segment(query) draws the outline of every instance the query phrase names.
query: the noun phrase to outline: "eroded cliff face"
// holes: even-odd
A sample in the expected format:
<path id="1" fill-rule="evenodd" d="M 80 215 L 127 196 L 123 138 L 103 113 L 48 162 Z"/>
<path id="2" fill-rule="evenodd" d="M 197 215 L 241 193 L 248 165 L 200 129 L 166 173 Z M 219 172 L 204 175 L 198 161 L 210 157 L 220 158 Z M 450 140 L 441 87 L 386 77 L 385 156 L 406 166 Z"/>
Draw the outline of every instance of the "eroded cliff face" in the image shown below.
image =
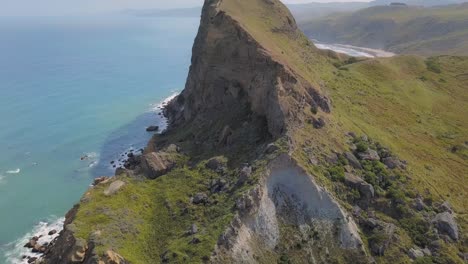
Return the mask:
<path id="1" fill-rule="evenodd" d="M 228 262 L 241 263 L 265 263 L 276 260 L 283 254 L 295 257 L 295 261 L 306 260 L 316 263 L 326 262 L 330 254 L 349 254 L 354 263 L 366 263 L 366 254 L 356 225 L 351 216 L 347 214 L 329 192 L 317 184 L 312 176 L 307 173 L 287 154 L 282 154 L 270 162 L 261 183 L 242 199 L 238 201 L 239 211 L 232 224 L 220 238 L 213 257 L 214 263 L 224 263 Z"/>
<path id="2" fill-rule="evenodd" d="M 233 113 L 246 114 L 238 109 L 248 109 L 249 113 L 266 119 L 268 130 L 273 137 L 277 138 L 296 125 L 305 121 L 303 113 L 306 108 L 314 107 L 319 108 L 326 112 L 330 112 L 329 100 L 286 65 L 275 59 L 273 52 L 260 44 L 239 22 L 223 9 L 223 0 L 205 1 L 199 32 L 193 48 L 192 63 L 185 89 L 171 107 L 173 114 L 180 110 L 173 119 L 174 124 L 195 121 L 203 124 L 207 120 L 225 119 Z M 283 34 L 287 34 L 294 38 L 298 37 L 299 33 L 293 17 L 289 15 L 286 19 L 283 27 L 274 29 Z M 273 10 L 282 4 L 277 1 L 268 1 Z"/>

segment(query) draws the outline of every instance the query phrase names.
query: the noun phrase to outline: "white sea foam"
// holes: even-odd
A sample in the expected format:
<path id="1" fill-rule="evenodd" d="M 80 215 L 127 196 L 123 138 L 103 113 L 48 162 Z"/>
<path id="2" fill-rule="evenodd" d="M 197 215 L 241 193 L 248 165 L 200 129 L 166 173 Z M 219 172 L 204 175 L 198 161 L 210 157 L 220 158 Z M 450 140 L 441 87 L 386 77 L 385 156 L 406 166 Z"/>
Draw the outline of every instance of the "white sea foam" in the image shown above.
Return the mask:
<path id="1" fill-rule="evenodd" d="M 346 54 L 351 56 L 362 57 L 374 58 L 377 57 L 391 57 L 395 55 L 395 54 L 387 51 L 356 46 L 341 44 L 331 44 L 321 43 L 315 40 L 313 40 L 314 43 L 317 48 L 321 49 L 332 50 L 337 52 Z"/>
<path id="2" fill-rule="evenodd" d="M 81 159 L 83 162 L 87 162 L 87 168 L 92 168 L 99 164 L 99 154 L 95 152 L 91 152 L 84 154 L 81 158 Z"/>
<path id="3" fill-rule="evenodd" d="M 59 218 L 55 217 L 51 217 L 48 221 L 39 222 L 30 232 L 26 234 L 22 237 L 15 241 L 6 245 L 6 249 L 4 255 L 7 264 L 20 264 L 27 263 L 28 259 L 22 256 L 35 257 L 40 257 L 41 255 L 36 253 L 32 253 L 30 249 L 23 247 L 32 237 L 37 236 L 37 237 L 41 236 L 37 242 L 41 244 L 49 243 L 58 236 L 60 231 L 63 229 L 64 217 Z M 55 230 L 58 232 L 53 235 L 47 235 L 51 230 Z"/>
<path id="4" fill-rule="evenodd" d="M 21 170 L 18 168 L 19 169 L 11 170 L 6 171 L 7 174 L 16 174 L 20 173 Z"/>
<path id="5" fill-rule="evenodd" d="M 161 112 L 162 108 L 164 107 L 171 101 L 181 93 L 177 91 L 174 91 L 171 95 L 163 100 L 163 101 L 152 105 L 151 111 L 157 112 Z"/>
<path id="6" fill-rule="evenodd" d="M 6 177 L 0 174 L 0 184 L 4 183 L 5 178 Z"/>

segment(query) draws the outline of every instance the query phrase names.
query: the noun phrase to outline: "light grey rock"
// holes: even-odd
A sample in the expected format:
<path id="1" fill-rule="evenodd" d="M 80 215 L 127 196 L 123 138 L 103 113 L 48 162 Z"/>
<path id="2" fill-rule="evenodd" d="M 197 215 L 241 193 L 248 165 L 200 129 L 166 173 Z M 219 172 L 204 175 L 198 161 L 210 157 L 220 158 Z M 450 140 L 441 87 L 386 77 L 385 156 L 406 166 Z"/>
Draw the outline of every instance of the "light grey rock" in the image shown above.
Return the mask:
<path id="1" fill-rule="evenodd" d="M 112 182 L 109 187 L 105 190 L 104 191 L 104 195 L 109 196 L 116 194 L 125 184 L 126 183 L 120 180 L 115 180 L 117 181 Z"/>
<path id="2" fill-rule="evenodd" d="M 419 197 L 414 200 L 414 208 L 419 211 L 425 210 L 426 206 L 423 201 L 422 198 Z"/>
<path id="3" fill-rule="evenodd" d="M 200 204 L 206 204 L 208 202 L 208 198 L 207 194 L 203 193 L 198 193 L 192 197 L 192 203 L 197 204 L 197 205 Z"/>
<path id="4" fill-rule="evenodd" d="M 458 226 L 457 225 L 453 215 L 452 214 L 448 212 L 444 212 L 444 213 L 437 214 L 432 221 L 440 233 L 442 233 L 446 234 L 451 238 L 454 240 L 458 240 L 459 238 Z"/>
<path id="5" fill-rule="evenodd" d="M 380 160 L 380 156 L 378 155 L 377 151 L 370 149 L 366 150 L 368 151 L 358 153 L 359 158 L 363 160 L 377 161 Z"/>
<path id="6" fill-rule="evenodd" d="M 225 164 L 225 162 L 222 157 L 213 157 L 215 158 L 211 158 L 206 164 L 206 168 L 216 171 L 218 171 L 222 170 Z"/>
<path id="7" fill-rule="evenodd" d="M 358 169 L 362 169 L 362 166 L 357 158 L 353 153 L 349 152 L 345 152 L 344 154 L 346 159 L 347 159 L 349 163 L 353 168 Z"/>
<path id="8" fill-rule="evenodd" d="M 442 212 L 446 212 L 453 213 L 453 211 L 449 202 L 447 201 L 444 202 L 440 205 L 438 209 Z"/>
<path id="9" fill-rule="evenodd" d="M 163 152 L 154 152 L 146 154 L 142 157 L 142 161 L 141 163 L 143 171 L 147 176 L 147 177 L 151 179 L 155 179 L 167 173 L 174 168 L 175 162 L 170 154 Z"/>
<path id="10" fill-rule="evenodd" d="M 267 154 L 271 154 L 277 151 L 278 149 L 279 151 L 279 147 L 272 143 L 270 144 L 266 147 L 265 153 L 266 152 Z"/>
<path id="11" fill-rule="evenodd" d="M 417 248 L 411 248 L 408 253 L 408 255 L 411 259 L 415 260 L 415 259 L 424 257 L 425 255 L 423 251 L 421 249 Z"/>
<path id="12" fill-rule="evenodd" d="M 394 169 L 399 168 L 404 169 L 405 167 L 405 165 L 398 159 L 394 157 L 385 157 L 387 158 L 383 158 L 382 161 L 389 169 Z"/>
<path id="13" fill-rule="evenodd" d="M 353 188 L 356 188 L 360 193 L 362 198 L 363 198 L 368 201 L 370 201 L 373 197 L 374 199 L 375 192 L 373 186 L 354 174 L 349 173 L 345 173 L 345 184 Z"/>

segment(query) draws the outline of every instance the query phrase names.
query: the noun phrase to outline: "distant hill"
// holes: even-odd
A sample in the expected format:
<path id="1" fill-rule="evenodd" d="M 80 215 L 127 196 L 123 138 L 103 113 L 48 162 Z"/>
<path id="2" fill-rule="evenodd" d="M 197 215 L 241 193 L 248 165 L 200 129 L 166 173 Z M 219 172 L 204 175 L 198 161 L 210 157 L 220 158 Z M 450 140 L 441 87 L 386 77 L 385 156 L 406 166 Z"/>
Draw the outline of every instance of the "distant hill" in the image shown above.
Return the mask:
<path id="1" fill-rule="evenodd" d="M 200 17 L 201 9 L 201 7 L 194 7 L 193 8 L 189 8 L 167 9 L 144 9 L 140 10 L 136 9 L 128 9 L 123 11 L 124 14 L 138 16 L 142 16 L 175 17 Z"/>
<path id="2" fill-rule="evenodd" d="M 468 1 L 468 0 L 377 0 L 370 2 L 341 2 L 319 3 L 314 2 L 303 4 L 289 4 L 288 7 L 298 22 L 300 23 L 304 21 L 325 17 L 333 13 L 346 12 L 351 12 L 374 6 L 386 6 L 395 3 L 401 3 L 412 6 L 419 6 L 430 7 L 464 3 Z"/>
<path id="3" fill-rule="evenodd" d="M 429 7 L 434 6 L 439 6 L 457 4 L 468 2 L 465 0 L 400 0 L 402 1 L 394 0 L 376 0 L 371 2 L 371 5 L 388 5 L 392 3 L 404 3 L 408 5 L 421 6 Z"/>
<path id="4" fill-rule="evenodd" d="M 394 6 L 376 6 L 360 10 L 356 12 L 330 15 L 321 19 L 314 19 L 301 24 L 301 29 L 310 37 L 325 42 L 330 42 L 384 49 L 398 53 L 428 55 L 441 54 L 451 54 L 468 55 L 468 3 L 438 7 Z"/>
<path id="5" fill-rule="evenodd" d="M 313 3 L 299 4 L 292 4 L 288 5 L 288 7 L 298 22 L 317 18 L 324 17 L 330 14 L 340 12 L 347 12 L 356 11 L 360 9 L 366 8 L 370 6 L 370 3 L 362 2 L 351 2 L 347 3 L 341 2 L 319 3 L 311 2 Z"/>

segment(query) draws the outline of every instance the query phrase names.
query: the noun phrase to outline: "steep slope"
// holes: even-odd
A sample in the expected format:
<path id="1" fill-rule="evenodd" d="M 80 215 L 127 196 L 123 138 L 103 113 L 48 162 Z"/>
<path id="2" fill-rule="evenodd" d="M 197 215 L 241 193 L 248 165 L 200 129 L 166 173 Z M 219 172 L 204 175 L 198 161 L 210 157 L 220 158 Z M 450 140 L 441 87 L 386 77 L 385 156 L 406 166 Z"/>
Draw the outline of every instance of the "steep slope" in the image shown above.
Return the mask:
<path id="1" fill-rule="evenodd" d="M 99 178 L 69 214 L 60 237 L 48 247 L 42 263 L 334 263 L 410 263 L 412 258 L 429 263 L 462 263 L 466 250 L 466 218 L 467 124 L 466 71 L 468 59 L 463 57 L 443 57 L 427 59 L 413 56 L 361 61 L 331 52 L 320 51 L 299 31 L 293 18 L 283 4 L 275 0 L 207 0 L 204 4 L 200 27 L 193 49 L 192 63 L 184 91 L 166 107 L 165 113 L 171 123 L 169 129 L 151 140 L 142 156 L 131 156 L 125 168 L 118 169 L 114 178 Z"/>
<path id="2" fill-rule="evenodd" d="M 396 53 L 425 55 L 429 56 L 441 54 L 450 55 L 468 55 L 468 4 L 461 4 L 448 6 L 427 8 L 408 6 L 378 6 L 365 9 L 352 13 L 332 15 L 326 18 L 304 22 L 301 27 L 307 35 L 324 42 L 333 42 L 388 50 Z"/>

